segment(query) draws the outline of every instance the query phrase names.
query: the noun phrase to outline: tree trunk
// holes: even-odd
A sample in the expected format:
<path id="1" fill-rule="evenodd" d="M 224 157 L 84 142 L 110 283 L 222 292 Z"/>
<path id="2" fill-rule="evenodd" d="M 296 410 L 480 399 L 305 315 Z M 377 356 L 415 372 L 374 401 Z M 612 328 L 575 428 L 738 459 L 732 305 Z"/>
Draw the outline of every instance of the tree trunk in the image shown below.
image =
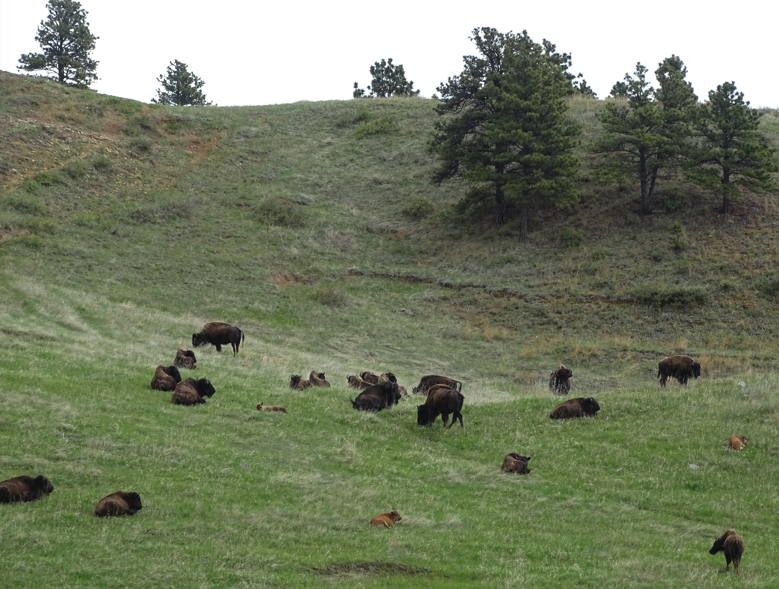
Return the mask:
<path id="1" fill-rule="evenodd" d="M 729 169 L 725 168 L 723 171 L 723 175 L 721 181 L 721 185 L 723 198 L 720 213 L 726 214 L 730 211 L 731 207 L 731 203 L 729 197 L 732 186 L 730 182 L 731 173 Z"/>
<path id="2" fill-rule="evenodd" d="M 507 207 L 506 202 L 503 183 L 501 178 L 505 166 L 499 165 L 495 167 L 498 178 L 495 184 L 495 192 L 496 214 L 495 221 L 498 226 L 503 225 L 506 220 L 506 211 Z"/>

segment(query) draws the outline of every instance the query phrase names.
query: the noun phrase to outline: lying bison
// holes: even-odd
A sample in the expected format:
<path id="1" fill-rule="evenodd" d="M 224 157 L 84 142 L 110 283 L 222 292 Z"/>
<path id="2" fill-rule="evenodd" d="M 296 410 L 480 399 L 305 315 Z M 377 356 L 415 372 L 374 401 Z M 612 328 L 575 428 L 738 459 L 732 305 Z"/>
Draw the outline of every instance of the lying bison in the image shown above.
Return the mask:
<path id="1" fill-rule="evenodd" d="M 362 381 L 371 385 L 380 384 L 380 377 L 377 375 L 369 371 L 362 371 L 359 376 L 362 380 Z"/>
<path id="2" fill-rule="evenodd" d="M 142 508 L 141 500 L 139 494 L 135 492 L 129 492 L 117 491 L 101 499 L 97 504 L 95 508 L 95 515 L 99 517 L 114 516 L 133 515 Z"/>
<path id="3" fill-rule="evenodd" d="M 696 378 L 700 377 L 701 371 L 700 364 L 687 355 L 672 355 L 665 358 L 659 362 L 657 376 L 660 380 L 660 386 L 665 388 L 667 379 L 670 377 L 676 378 L 680 385 L 686 385 L 689 378 L 692 377 Z"/>
<path id="4" fill-rule="evenodd" d="M 260 403 L 256 405 L 256 409 L 260 411 L 271 412 L 281 412 L 286 414 L 287 412 L 286 408 L 281 406 L 273 405 L 265 405 Z"/>
<path id="5" fill-rule="evenodd" d="M 325 373 L 321 372 L 311 371 L 308 379 L 311 385 L 311 386 L 324 387 L 330 387 L 330 383 L 326 380 Z"/>
<path id="6" fill-rule="evenodd" d="M 156 369 L 150 384 L 150 388 L 163 391 L 172 391 L 181 380 L 181 375 L 177 368 L 173 365 L 165 367 L 160 365 Z"/>
<path id="7" fill-rule="evenodd" d="M 398 403 L 401 397 L 398 387 L 395 375 L 391 373 L 387 373 L 388 380 L 380 384 L 371 385 L 364 389 L 352 402 L 353 408 L 364 411 L 377 412 Z"/>
<path id="8" fill-rule="evenodd" d="M 458 381 L 445 376 L 435 375 L 426 375 L 421 378 L 419 384 L 411 390 L 413 393 L 426 394 L 431 387 L 438 384 L 443 384 L 455 389 L 459 392 L 461 391 L 462 382 Z"/>
<path id="9" fill-rule="evenodd" d="M 550 373 L 549 384 L 549 390 L 556 394 L 563 395 L 570 393 L 570 379 L 572 376 L 572 371 L 562 364 L 561 364 L 558 369 Z"/>
<path id="10" fill-rule="evenodd" d="M 171 402 L 180 405 L 193 405 L 205 403 L 204 397 L 211 397 L 216 392 L 210 381 L 204 378 L 196 380 L 189 378 L 177 384 L 172 395 Z"/>
<path id="11" fill-rule="evenodd" d="M 522 474 L 528 474 L 532 471 L 528 467 L 528 463 L 531 457 L 522 456 L 516 453 L 509 453 L 504 458 L 501 468 L 502 472 Z"/>
<path id="12" fill-rule="evenodd" d="M 310 380 L 303 380 L 300 375 L 291 375 L 290 378 L 289 388 L 296 390 L 303 390 L 308 388 L 312 386 Z"/>
<path id="13" fill-rule="evenodd" d="M 238 352 L 239 348 L 244 339 L 244 335 L 240 329 L 229 324 L 221 322 L 211 322 L 204 325 L 200 332 L 192 334 L 192 344 L 194 348 L 201 345 L 211 344 L 216 347 L 217 352 L 221 352 L 221 346 L 230 343 L 235 357 Z"/>
<path id="14" fill-rule="evenodd" d="M 591 397 L 587 398 L 579 397 L 567 401 L 559 405 L 550 413 L 549 417 L 553 419 L 565 419 L 595 416 L 600 409 L 599 405 L 595 399 Z"/>
<path id="15" fill-rule="evenodd" d="M 196 368 L 196 358 L 194 352 L 190 350 L 183 350 L 179 349 L 176 354 L 174 365 L 179 368 L 194 369 Z"/>
<path id="16" fill-rule="evenodd" d="M 461 412 L 464 400 L 463 395 L 456 390 L 445 385 L 437 385 L 428 389 L 428 394 L 427 399 L 424 404 L 418 406 L 417 411 L 417 423 L 421 426 L 429 426 L 433 424 L 436 418 L 440 415 L 445 428 L 450 414 L 453 414 L 452 421 L 449 427 L 453 426 L 458 419 L 463 428 L 463 421 Z"/>
<path id="17" fill-rule="evenodd" d="M 391 511 L 374 516 L 370 521 L 370 525 L 376 527 L 383 526 L 387 528 L 394 527 L 395 523 L 402 520 L 402 518 L 397 511 Z"/>
<path id="18" fill-rule="evenodd" d="M 54 488 L 48 479 L 42 475 L 35 477 L 24 475 L 0 481 L 0 503 L 24 502 L 36 500 L 43 496 L 52 493 Z"/>
<path id="19" fill-rule="evenodd" d="M 737 434 L 730 437 L 728 441 L 728 445 L 730 449 L 741 451 L 747 446 L 747 440 L 746 436 Z"/>
<path id="20" fill-rule="evenodd" d="M 737 575 L 741 558 L 744 551 L 744 543 L 740 536 L 733 530 L 726 530 L 723 535 L 716 540 L 708 553 L 713 555 L 722 550 L 725 557 L 727 570 L 732 562 L 734 567 L 734 571 Z"/>

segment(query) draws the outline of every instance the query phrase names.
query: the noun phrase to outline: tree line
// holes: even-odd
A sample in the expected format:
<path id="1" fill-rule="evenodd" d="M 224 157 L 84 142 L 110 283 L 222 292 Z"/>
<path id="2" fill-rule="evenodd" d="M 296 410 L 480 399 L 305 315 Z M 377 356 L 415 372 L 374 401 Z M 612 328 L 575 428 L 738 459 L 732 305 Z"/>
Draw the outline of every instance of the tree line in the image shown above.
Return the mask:
<path id="1" fill-rule="evenodd" d="M 476 54 L 463 57 L 463 70 L 438 86 L 435 107 L 438 116 L 429 148 L 438 159 L 433 181 L 438 184 L 457 178 L 469 187 L 460 204 L 462 209 L 491 214 L 496 226 L 518 219 L 521 240 L 528 237 L 530 220 L 540 209 L 572 207 L 579 201 L 580 162 L 574 151 L 581 141 L 581 129 L 568 115 L 570 95 L 597 97 L 581 74 L 571 73 L 571 54 L 560 52 L 551 41 L 534 42 L 525 31 L 503 33 L 487 26 L 471 31 Z M 654 72 L 656 86 L 649 79 L 649 69 L 640 63 L 612 88 L 604 108 L 596 115 L 602 127 L 591 151 L 610 175 L 635 181 L 639 211 L 646 214 L 653 210 L 660 172 L 679 174 L 721 197 L 720 211 L 729 211 L 739 190 L 764 191 L 775 189 L 774 173 L 778 170 L 775 152 L 759 130 L 760 112 L 752 108 L 733 82 L 724 82 L 708 93 L 708 100 L 701 103 L 686 78 L 688 70 L 679 56 L 673 55 L 663 60 Z M 97 62 L 89 57 L 97 39 L 89 30 L 85 12 L 76 0 L 48 0 L 49 16 L 40 24 L 36 38 L 43 51 L 21 55 L 19 69 L 52 71 L 60 83 L 87 88 L 96 78 Z M 161 86 L 152 102 L 168 105 L 207 105 L 202 80 L 176 59 L 158 79 Z M 372 83 L 364 89 L 354 82 L 354 99 L 418 95 L 402 66 L 390 58 L 375 62 L 370 68 Z"/>

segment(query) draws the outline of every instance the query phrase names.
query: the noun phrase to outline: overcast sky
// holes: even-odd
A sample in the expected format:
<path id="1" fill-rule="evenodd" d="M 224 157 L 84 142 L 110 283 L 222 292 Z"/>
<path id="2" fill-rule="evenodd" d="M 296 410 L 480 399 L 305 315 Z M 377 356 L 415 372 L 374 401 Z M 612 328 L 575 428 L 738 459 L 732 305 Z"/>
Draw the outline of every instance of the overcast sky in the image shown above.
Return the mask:
<path id="1" fill-rule="evenodd" d="M 373 1 L 369 0 L 275 0 L 82 0 L 92 33 L 99 37 L 93 57 L 98 60 L 98 80 L 92 87 L 102 93 L 149 102 L 159 86 L 157 78 L 174 58 L 183 62 L 204 81 L 206 98 L 220 105 L 252 105 L 350 98 L 354 80 L 364 87 L 370 83 L 369 65 L 388 56 L 403 67 L 423 96 L 431 96 L 441 82 L 461 71 L 463 55 L 476 53 L 469 36 L 473 27 L 490 26 L 502 32 L 526 30 L 537 43 L 546 38 L 573 56 L 573 73 L 581 72 L 601 99 L 640 61 L 652 72 L 665 57 L 678 54 L 688 67 L 688 77 L 700 99 L 722 82 L 733 81 L 754 107 L 779 107 L 779 28 L 779 3 L 774 0 L 653 0 L 645 3 L 627 0 L 523 0 L 462 2 L 458 0 Z M 38 24 L 47 16 L 46 0 L 0 0 L 0 69 L 16 73 L 20 54 L 41 50 L 35 39 Z"/>

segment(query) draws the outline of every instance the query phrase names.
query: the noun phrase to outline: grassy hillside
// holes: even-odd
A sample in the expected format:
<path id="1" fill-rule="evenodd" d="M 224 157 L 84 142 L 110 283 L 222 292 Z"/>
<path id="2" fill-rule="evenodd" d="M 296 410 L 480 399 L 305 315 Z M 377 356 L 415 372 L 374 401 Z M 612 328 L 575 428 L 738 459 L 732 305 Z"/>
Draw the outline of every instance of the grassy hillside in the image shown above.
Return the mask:
<path id="1" fill-rule="evenodd" d="M 16 586 L 376 586 L 726 586 L 735 579 L 718 573 L 724 559 L 705 553 L 715 537 L 730 525 L 741 532 L 747 546 L 739 586 L 768 587 L 779 577 L 776 558 L 777 396 L 779 209 L 771 199 L 744 199 L 736 214 L 723 218 L 713 212 L 717 199 L 667 183 L 663 198 L 668 212 L 643 218 L 629 212 L 633 188 L 604 186 L 587 165 L 583 186 L 584 207 L 575 214 L 544 213 L 527 243 L 519 244 L 515 227 L 496 229 L 452 211 L 464 187 L 430 185 L 433 163 L 424 146 L 436 115 L 426 99 L 345 101 L 260 107 L 177 109 L 139 103 L 0 72 L 0 446 L 0 479 L 39 471 L 51 479 L 57 490 L 42 502 L 2 507 L 0 583 Z M 375 416 L 352 411 L 344 377 L 365 369 L 394 372 L 409 390 L 423 373 L 444 373 L 464 380 L 465 429 L 417 428 L 414 398 Z M 239 357 L 199 348 L 197 377 L 209 377 L 218 391 L 205 407 L 170 406 L 168 395 L 147 389 L 155 365 L 168 364 L 203 322 L 229 320 L 247 333 Z M 573 394 L 596 395 L 603 409 L 596 419 L 554 424 L 546 416 L 556 402 L 545 389 L 546 374 L 561 361 L 574 369 Z M 698 356 L 705 374 L 687 388 L 659 389 L 653 378 L 659 358 L 677 350 Z M 146 507 L 132 519 L 99 522 L 90 513 L 97 499 L 117 489 L 139 491 Z M 289 374 L 325 370 L 334 387 L 293 393 L 286 386 Z M 533 456 L 529 477 L 501 476 L 499 463 L 510 450 Z M 572 102 L 573 113 L 594 137 L 597 100 Z M 369 517 L 394 508 L 405 518 L 392 530 L 367 529 Z M 742 454 L 725 450 L 724 441 L 733 433 L 747 434 L 751 444 Z M 253 407 L 258 402 L 286 405 L 289 415 L 260 414 Z M 763 123 L 775 142 L 779 139 L 779 117 L 769 112 Z"/>

